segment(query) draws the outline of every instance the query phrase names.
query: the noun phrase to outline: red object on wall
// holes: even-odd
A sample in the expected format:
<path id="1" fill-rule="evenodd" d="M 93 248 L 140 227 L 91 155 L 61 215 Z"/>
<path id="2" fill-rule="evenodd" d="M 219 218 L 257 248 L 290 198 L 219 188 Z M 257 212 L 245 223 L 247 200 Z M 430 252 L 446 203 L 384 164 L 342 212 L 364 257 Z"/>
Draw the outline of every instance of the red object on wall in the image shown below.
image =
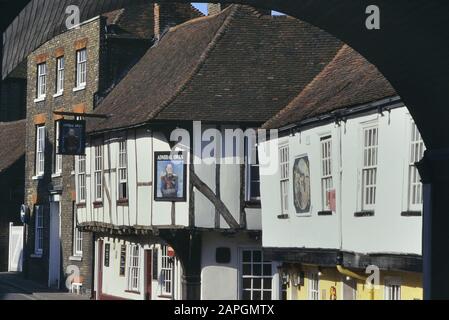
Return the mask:
<path id="1" fill-rule="evenodd" d="M 331 211 L 334 212 L 336 212 L 336 191 L 335 189 L 328 192 L 328 197 Z"/>
<path id="2" fill-rule="evenodd" d="M 175 252 L 173 248 L 172 247 L 168 247 L 168 251 L 167 249 L 168 253 L 167 251 L 169 257 L 171 258 L 175 257 Z"/>

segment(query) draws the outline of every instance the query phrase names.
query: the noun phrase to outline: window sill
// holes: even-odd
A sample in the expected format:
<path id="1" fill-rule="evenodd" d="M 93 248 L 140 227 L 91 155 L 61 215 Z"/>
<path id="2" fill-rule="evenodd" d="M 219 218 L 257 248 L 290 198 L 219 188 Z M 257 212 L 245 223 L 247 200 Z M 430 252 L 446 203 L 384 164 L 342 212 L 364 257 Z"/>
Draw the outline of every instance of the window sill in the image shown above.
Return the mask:
<path id="1" fill-rule="evenodd" d="M 74 255 L 76 256 L 73 256 L 69 257 L 69 261 L 74 261 L 81 262 L 83 260 L 82 256 Z"/>
<path id="2" fill-rule="evenodd" d="M 33 175 L 32 180 L 43 180 L 44 178 L 44 176 L 42 175 L 38 176 L 34 176 Z"/>
<path id="3" fill-rule="evenodd" d="M 125 293 L 129 293 L 133 294 L 140 295 L 140 292 L 131 290 L 125 290 Z"/>
<path id="4" fill-rule="evenodd" d="M 61 173 L 56 173 L 51 175 L 53 176 L 50 177 L 54 178 L 58 178 L 62 177 L 62 171 Z"/>
<path id="5" fill-rule="evenodd" d="M 325 210 L 324 211 L 320 211 L 316 214 L 319 216 L 331 216 L 333 215 L 333 211 Z"/>
<path id="6" fill-rule="evenodd" d="M 129 200 L 127 199 L 119 199 L 121 200 L 117 200 L 117 206 L 129 206 Z"/>
<path id="7" fill-rule="evenodd" d="M 64 92 L 62 91 L 60 92 L 59 92 L 53 95 L 53 98 L 61 97 L 62 96 Z"/>
<path id="8" fill-rule="evenodd" d="M 81 91 L 86 89 L 86 86 L 85 85 L 83 86 L 73 88 L 73 92 L 76 92 Z"/>
<path id="9" fill-rule="evenodd" d="M 78 203 L 77 205 L 76 203 L 76 208 L 79 209 L 86 208 L 86 203 Z"/>
<path id="10" fill-rule="evenodd" d="M 401 216 L 406 217 L 420 217 L 422 216 L 422 212 L 420 211 L 410 211 L 412 210 L 408 211 L 401 212 Z"/>
<path id="11" fill-rule="evenodd" d="M 101 208 L 103 207 L 103 203 L 102 201 L 98 201 L 93 203 L 94 208 Z"/>
<path id="12" fill-rule="evenodd" d="M 34 253 L 36 254 L 32 254 L 31 253 L 30 258 L 35 259 L 41 259 L 43 255 L 42 254 L 38 254 Z"/>
<path id="13" fill-rule="evenodd" d="M 170 295 L 158 295 L 158 298 L 170 299 L 174 298 Z"/>
<path id="14" fill-rule="evenodd" d="M 42 96 L 37 98 L 35 100 L 34 98 L 34 103 L 37 103 L 42 102 L 46 100 L 46 96 Z"/>
<path id="15" fill-rule="evenodd" d="M 302 217 L 307 218 L 307 217 L 311 217 L 313 215 L 310 213 L 297 213 L 296 216 L 300 218 Z"/>
<path id="16" fill-rule="evenodd" d="M 260 209 L 261 207 L 261 201 L 259 200 L 249 200 L 251 201 L 246 201 L 245 204 L 245 208 L 253 208 Z"/>
<path id="17" fill-rule="evenodd" d="M 280 219 L 284 220 L 289 218 L 289 215 L 287 214 L 280 214 L 282 215 L 278 215 L 277 218 Z"/>
<path id="18" fill-rule="evenodd" d="M 371 217 L 375 215 L 375 212 L 373 211 L 359 211 L 354 213 L 354 217 Z"/>

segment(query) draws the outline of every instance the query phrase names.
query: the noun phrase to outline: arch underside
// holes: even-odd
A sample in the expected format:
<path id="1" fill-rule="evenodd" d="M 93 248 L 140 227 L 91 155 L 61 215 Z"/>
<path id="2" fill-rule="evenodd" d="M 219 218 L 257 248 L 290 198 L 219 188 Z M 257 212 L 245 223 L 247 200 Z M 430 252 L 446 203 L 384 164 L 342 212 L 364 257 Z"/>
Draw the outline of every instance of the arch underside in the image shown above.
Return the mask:
<path id="1" fill-rule="evenodd" d="M 280 11 L 310 23 L 332 34 L 352 47 L 377 67 L 391 83 L 406 104 L 416 121 L 428 148 L 444 148 L 449 140 L 449 132 L 445 125 L 449 119 L 449 110 L 447 103 L 449 96 L 449 29 L 446 16 L 449 11 L 449 2 L 445 0 L 355 0 L 351 1 L 331 0 L 233 0 L 222 0 L 221 3 L 241 3 Z M 65 30 L 66 7 L 70 5 L 79 5 L 82 21 L 141 0 L 34 0 L 29 2 L 4 33 L 3 69 L 2 78 L 8 76 L 26 57 L 30 53 L 48 40 Z M 381 30 L 367 30 L 365 23 L 367 16 L 365 9 L 372 4 L 379 5 L 381 17 Z M 184 0 L 161 0 L 158 2 L 191 2 Z M 213 0 L 197 2 L 218 2 Z"/>

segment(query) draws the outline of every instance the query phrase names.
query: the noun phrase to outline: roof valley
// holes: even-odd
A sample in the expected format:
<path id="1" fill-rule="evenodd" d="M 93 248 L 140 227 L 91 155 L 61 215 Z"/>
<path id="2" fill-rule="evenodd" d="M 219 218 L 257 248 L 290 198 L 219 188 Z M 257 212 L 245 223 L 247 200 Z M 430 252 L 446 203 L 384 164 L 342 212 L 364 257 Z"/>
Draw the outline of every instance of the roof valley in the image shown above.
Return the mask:
<path id="1" fill-rule="evenodd" d="M 229 14 L 223 22 L 220 28 L 216 32 L 214 36 L 204 51 L 199 58 L 196 65 L 190 74 L 187 78 L 178 88 L 175 92 L 174 95 L 162 103 L 160 107 L 154 110 L 150 110 L 147 115 L 147 118 L 155 118 L 181 94 L 201 69 L 208 57 L 212 52 L 216 46 L 218 42 L 224 35 L 229 25 L 238 9 L 239 9 L 240 5 L 233 5 L 222 11 L 230 10 Z"/>

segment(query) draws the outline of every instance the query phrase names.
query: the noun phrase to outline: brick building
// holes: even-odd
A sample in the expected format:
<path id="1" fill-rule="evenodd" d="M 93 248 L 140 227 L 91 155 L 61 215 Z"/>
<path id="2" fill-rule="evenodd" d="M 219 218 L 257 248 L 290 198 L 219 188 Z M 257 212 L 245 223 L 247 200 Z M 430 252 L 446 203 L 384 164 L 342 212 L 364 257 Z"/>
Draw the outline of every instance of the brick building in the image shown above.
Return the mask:
<path id="1" fill-rule="evenodd" d="M 159 5 L 140 0 L 136 5 L 114 11 L 81 23 L 79 27 L 72 28 L 48 41 L 28 56 L 27 69 L 27 98 L 25 196 L 25 202 L 31 210 L 30 223 L 26 232 L 25 255 L 25 265 L 24 270 L 27 277 L 46 283 L 51 287 L 73 289 L 75 282 L 82 293 L 91 293 L 92 273 L 92 235 L 80 232 L 76 227 L 76 220 L 74 215 L 76 195 L 74 185 L 74 157 L 57 155 L 57 122 L 62 116 L 53 114 L 57 111 L 69 112 L 80 116 L 93 110 L 98 102 L 102 100 L 115 85 L 154 42 L 167 26 L 199 16 L 200 13 L 187 4 L 171 5 Z M 167 18 L 170 10 L 176 17 L 172 19 L 160 19 L 162 11 Z"/>

